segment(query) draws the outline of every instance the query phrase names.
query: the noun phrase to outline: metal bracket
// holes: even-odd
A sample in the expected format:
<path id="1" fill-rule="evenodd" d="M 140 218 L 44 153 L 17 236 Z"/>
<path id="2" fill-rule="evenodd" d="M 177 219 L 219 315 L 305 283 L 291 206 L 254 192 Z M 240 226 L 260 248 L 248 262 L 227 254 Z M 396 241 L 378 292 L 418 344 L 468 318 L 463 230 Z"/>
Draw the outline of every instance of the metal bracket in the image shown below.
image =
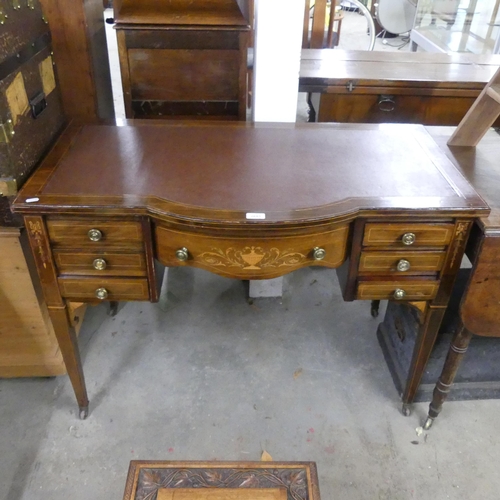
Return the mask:
<path id="1" fill-rule="evenodd" d="M 3 143 L 8 144 L 12 138 L 15 134 L 13 120 L 9 119 L 4 123 L 0 122 L 0 144 Z"/>
<path id="2" fill-rule="evenodd" d="M 42 92 L 36 95 L 36 96 L 29 100 L 29 104 L 31 109 L 33 118 L 36 119 L 44 110 L 47 106 L 47 102 L 45 96 L 46 95 Z"/>
<path id="3" fill-rule="evenodd" d="M 15 10 L 17 10 L 21 9 L 21 0 L 12 0 L 12 5 Z"/>
<path id="4" fill-rule="evenodd" d="M 352 80 L 350 80 L 346 85 L 347 90 L 350 92 L 352 92 L 354 90 L 355 86 L 354 81 Z"/>
<path id="5" fill-rule="evenodd" d="M 0 25 L 3 25 L 8 17 L 7 14 L 6 15 L 1 7 L 0 8 Z"/>
<path id="6" fill-rule="evenodd" d="M 35 8 L 35 1 L 33 0 L 27 0 L 27 4 L 28 8 L 30 8 L 32 10 L 36 9 Z"/>

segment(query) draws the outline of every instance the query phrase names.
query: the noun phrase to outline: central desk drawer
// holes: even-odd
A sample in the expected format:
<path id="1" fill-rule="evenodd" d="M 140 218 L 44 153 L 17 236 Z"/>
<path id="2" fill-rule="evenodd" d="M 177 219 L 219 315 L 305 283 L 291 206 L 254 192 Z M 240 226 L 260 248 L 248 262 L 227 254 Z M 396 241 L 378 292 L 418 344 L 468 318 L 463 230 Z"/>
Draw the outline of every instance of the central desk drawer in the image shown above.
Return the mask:
<path id="1" fill-rule="evenodd" d="M 197 233 L 180 232 L 159 226 L 156 229 L 157 258 L 166 266 L 192 265 L 226 276 L 245 279 L 257 279 L 277 277 L 302 267 L 318 265 L 336 268 L 344 262 L 346 255 L 349 226 L 345 225 L 328 231 L 290 237 L 238 237 L 228 238 L 202 235 Z"/>
<path id="2" fill-rule="evenodd" d="M 365 251 L 361 254 L 359 266 L 359 274 L 384 274 L 391 273 L 401 274 L 430 273 L 440 271 L 445 260 L 446 252 L 442 251 L 407 251 L 400 250 L 396 251 Z"/>
<path id="3" fill-rule="evenodd" d="M 143 253 L 121 253 L 99 252 L 88 252 L 65 250 L 53 250 L 54 258 L 59 274 L 87 275 L 110 276 L 146 276 L 146 265 L 145 258 Z"/>
<path id="4" fill-rule="evenodd" d="M 61 219 L 56 219 L 48 218 L 47 222 L 47 226 L 51 243 L 56 246 L 63 247 L 92 247 L 96 248 L 105 247 L 118 247 L 126 249 L 142 249 L 143 245 L 143 239 L 142 230 L 140 222 L 127 220 L 123 221 L 107 221 L 96 219 L 83 220 Z"/>
<path id="5" fill-rule="evenodd" d="M 439 281 L 435 280 L 414 280 L 410 281 L 359 281 L 358 285 L 356 298 L 362 300 L 388 300 L 392 299 L 401 300 L 412 300 L 416 301 L 429 300 L 433 299 L 436 295 L 439 287 Z"/>
<path id="6" fill-rule="evenodd" d="M 454 224 L 410 223 L 367 223 L 365 227 L 363 242 L 363 246 L 399 247 L 403 248 L 427 246 L 441 247 L 449 244 L 453 236 Z"/>
<path id="7" fill-rule="evenodd" d="M 149 291 L 147 279 L 135 278 L 109 278 L 59 277 L 58 282 L 61 294 L 65 298 L 77 301 L 94 301 L 105 300 L 116 301 L 149 300 Z"/>

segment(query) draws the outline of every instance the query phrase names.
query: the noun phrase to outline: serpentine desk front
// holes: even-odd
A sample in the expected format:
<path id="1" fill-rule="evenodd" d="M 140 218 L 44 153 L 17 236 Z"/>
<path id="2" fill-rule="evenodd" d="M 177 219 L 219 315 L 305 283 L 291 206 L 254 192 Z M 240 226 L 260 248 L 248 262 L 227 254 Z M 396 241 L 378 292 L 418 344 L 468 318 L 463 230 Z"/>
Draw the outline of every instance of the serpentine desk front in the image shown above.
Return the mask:
<path id="1" fill-rule="evenodd" d="M 151 122 L 124 126 L 71 125 L 18 196 L 12 208 L 22 213 L 50 314 L 83 419 L 88 415 L 88 399 L 76 338 L 68 313 L 67 301 L 97 302 L 106 301 L 159 300 L 155 259 L 166 266 L 195 266 L 229 277 L 241 279 L 266 279 L 280 276 L 305 266 L 315 265 L 336 268 L 345 301 L 391 299 L 409 302 L 421 312 L 421 325 L 402 399 L 403 411 L 407 415 L 443 317 L 473 221 L 490 210 L 420 125 L 271 125 Z"/>

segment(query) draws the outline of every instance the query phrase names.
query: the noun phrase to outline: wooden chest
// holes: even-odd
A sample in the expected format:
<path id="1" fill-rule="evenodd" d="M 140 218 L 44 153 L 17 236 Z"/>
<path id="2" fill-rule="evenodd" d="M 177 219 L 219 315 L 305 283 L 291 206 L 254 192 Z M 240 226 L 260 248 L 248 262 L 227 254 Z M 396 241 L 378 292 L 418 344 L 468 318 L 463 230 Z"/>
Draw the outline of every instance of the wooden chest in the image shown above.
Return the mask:
<path id="1" fill-rule="evenodd" d="M 302 50 L 299 91 L 312 93 L 311 102 L 313 107 L 311 121 L 354 123 L 418 123 L 426 125 L 457 125 L 500 65 L 500 55 L 446 54 L 352 51 Z"/>
<path id="2" fill-rule="evenodd" d="M 173 0 L 154 6 L 148 1 L 117 0 L 115 4 L 115 16 L 126 114 L 128 118 L 136 117 L 175 118 L 184 117 L 230 119 L 244 120 L 246 116 L 247 54 L 249 26 L 236 0 L 189 1 Z"/>
<path id="3" fill-rule="evenodd" d="M 0 226 L 17 225 L 13 219 L 9 209 L 9 201 L 57 136 L 64 122 L 61 100 L 53 65 L 51 43 L 51 35 L 38 1 L 21 2 L 0 0 L 0 207 Z"/>

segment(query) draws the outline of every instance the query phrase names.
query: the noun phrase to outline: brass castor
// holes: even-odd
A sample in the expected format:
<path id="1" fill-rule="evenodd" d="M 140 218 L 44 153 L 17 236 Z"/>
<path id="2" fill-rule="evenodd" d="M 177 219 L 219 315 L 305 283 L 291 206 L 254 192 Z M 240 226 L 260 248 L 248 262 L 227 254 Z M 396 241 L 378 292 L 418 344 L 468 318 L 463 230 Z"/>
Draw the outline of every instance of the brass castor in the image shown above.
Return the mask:
<path id="1" fill-rule="evenodd" d="M 403 404 L 402 406 L 402 410 L 401 410 L 403 415 L 407 417 L 411 415 L 411 408 L 409 404 Z"/>

